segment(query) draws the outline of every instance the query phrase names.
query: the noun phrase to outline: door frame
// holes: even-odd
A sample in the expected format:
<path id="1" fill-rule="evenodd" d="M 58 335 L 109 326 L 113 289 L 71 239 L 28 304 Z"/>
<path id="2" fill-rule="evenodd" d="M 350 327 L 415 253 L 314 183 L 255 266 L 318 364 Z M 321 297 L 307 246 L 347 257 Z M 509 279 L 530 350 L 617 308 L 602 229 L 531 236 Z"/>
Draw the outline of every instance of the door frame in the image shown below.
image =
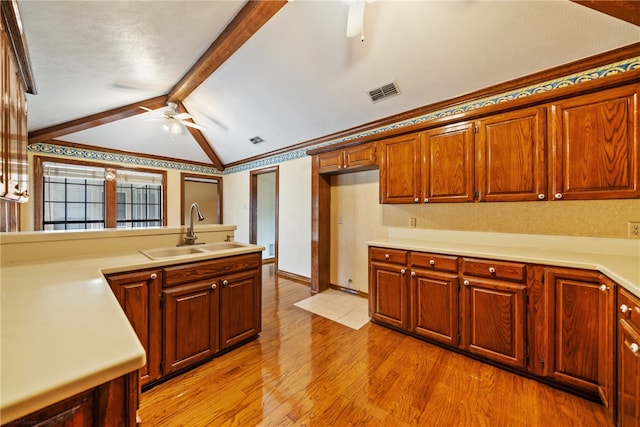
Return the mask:
<path id="1" fill-rule="evenodd" d="M 263 168 L 250 171 L 250 207 L 249 242 L 256 245 L 258 232 L 257 227 L 258 211 L 257 213 L 258 187 L 258 176 L 264 174 L 271 173 L 275 173 L 275 201 L 274 205 L 275 211 L 275 234 L 274 242 L 275 246 L 274 251 L 274 257 L 275 271 L 278 272 L 278 253 L 279 217 L 279 165 Z"/>

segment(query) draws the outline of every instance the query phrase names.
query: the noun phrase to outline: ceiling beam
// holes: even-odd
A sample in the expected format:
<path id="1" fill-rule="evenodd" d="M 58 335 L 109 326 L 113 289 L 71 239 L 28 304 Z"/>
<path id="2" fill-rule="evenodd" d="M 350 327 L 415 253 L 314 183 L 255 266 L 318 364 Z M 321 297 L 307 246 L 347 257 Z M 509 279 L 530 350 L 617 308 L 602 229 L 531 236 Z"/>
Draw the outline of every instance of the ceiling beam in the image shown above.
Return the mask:
<path id="1" fill-rule="evenodd" d="M 91 128 L 147 112 L 139 107 L 143 106 L 153 110 L 166 106 L 167 100 L 167 95 L 162 95 L 157 97 L 138 102 L 103 112 L 91 115 L 49 127 L 29 132 L 28 137 L 29 144 L 33 143 L 44 142 L 55 138 Z"/>
<path id="2" fill-rule="evenodd" d="M 184 126 L 195 140 L 208 158 L 210 159 L 214 167 L 221 172 L 224 170 L 224 166 L 217 155 L 217 154 L 202 132 L 199 129 L 186 126 Z M 178 113 L 189 113 L 185 107 L 182 103 L 178 103 L 177 106 Z M 192 119 L 185 119 L 190 122 L 195 123 Z"/>
<path id="3" fill-rule="evenodd" d="M 273 16 L 286 4 L 287 0 L 250 1 L 245 5 L 196 63 L 180 80 L 169 93 L 169 101 L 178 103 L 184 100 L 229 58 Z"/>
<path id="4" fill-rule="evenodd" d="M 633 24 L 640 26 L 640 1 L 636 0 L 627 1 L 613 0 L 570 0 L 576 3 L 598 11 Z"/>

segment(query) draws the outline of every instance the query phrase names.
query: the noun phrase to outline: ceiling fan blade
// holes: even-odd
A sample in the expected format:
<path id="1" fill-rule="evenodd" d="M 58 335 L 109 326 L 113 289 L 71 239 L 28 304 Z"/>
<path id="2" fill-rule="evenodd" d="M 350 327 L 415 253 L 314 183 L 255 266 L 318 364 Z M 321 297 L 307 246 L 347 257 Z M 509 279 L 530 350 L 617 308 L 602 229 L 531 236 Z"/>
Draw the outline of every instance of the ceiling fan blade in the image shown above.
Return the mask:
<path id="1" fill-rule="evenodd" d="M 186 126 L 194 128 L 201 130 L 205 130 L 206 128 L 207 127 L 198 124 L 181 120 L 180 119 L 180 123 Z"/>
<path id="2" fill-rule="evenodd" d="M 182 120 L 191 118 L 191 115 L 187 113 L 181 113 L 173 115 L 173 118 L 178 120 Z"/>
<path id="3" fill-rule="evenodd" d="M 347 27 L 346 36 L 351 37 L 359 36 L 363 37 L 363 30 L 364 10 L 365 4 L 364 0 L 355 0 L 349 4 L 348 11 Z"/>

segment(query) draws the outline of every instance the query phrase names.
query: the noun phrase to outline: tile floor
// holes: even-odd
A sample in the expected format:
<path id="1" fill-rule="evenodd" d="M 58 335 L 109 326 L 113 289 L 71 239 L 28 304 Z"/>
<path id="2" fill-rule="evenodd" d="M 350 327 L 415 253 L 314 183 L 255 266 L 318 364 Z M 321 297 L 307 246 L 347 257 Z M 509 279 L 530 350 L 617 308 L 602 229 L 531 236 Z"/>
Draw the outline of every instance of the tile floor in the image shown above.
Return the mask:
<path id="1" fill-rule="evenodd" d="M 295 306 L 357 330 L 366 324 L 370 319 L 368 315 L 368 300 L 365 298 L 342 291 L 330 289 L 326 291 L 305 299 L 294 304 Z"/>

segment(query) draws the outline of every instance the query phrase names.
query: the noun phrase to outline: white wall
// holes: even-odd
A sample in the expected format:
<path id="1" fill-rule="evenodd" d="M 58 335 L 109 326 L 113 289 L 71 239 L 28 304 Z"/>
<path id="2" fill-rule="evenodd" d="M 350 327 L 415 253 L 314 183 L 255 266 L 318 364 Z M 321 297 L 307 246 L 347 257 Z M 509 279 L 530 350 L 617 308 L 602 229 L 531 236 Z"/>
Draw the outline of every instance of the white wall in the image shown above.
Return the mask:
<path id="1" fill-rule="evenodd" d="M 307 278 L 311 278 L 311 157 L 306 156 L 298 159 L 286 161 L 279 164 L 279 208 L 278 269 Z M 225 175 L 223 179 L 223 216 L 225 224 L 233 224 L 237 225 L 235 240 L 243 242 L 249 242 L 250 171 L 248 170 Z"/>

